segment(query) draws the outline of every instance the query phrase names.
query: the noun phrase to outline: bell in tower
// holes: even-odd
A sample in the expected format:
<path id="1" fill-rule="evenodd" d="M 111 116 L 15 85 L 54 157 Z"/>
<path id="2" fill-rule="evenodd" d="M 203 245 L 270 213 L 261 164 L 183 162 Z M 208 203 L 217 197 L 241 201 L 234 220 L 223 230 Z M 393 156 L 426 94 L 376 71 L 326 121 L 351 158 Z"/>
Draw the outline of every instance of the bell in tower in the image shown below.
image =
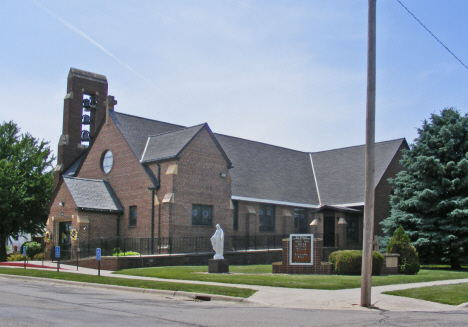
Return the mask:
<path id="1" fill-rule="evenodd" d="M 107 97 L 108 85 L 106 76 L 73 68 L 71 68 L 68 75 L 67 92 L 64 100 L 63 123 L 63 128 L 58 147 L 57 160 L 57 166 L 54 175 L 54 186 L 57 185 L 61 174 L 65 171 L 83 155 L 83 151 L 87 148 L 86 142 L 90 142 L 94 137 L 98 127 L 106 115 L 106 107 L 105 102 Z"/>

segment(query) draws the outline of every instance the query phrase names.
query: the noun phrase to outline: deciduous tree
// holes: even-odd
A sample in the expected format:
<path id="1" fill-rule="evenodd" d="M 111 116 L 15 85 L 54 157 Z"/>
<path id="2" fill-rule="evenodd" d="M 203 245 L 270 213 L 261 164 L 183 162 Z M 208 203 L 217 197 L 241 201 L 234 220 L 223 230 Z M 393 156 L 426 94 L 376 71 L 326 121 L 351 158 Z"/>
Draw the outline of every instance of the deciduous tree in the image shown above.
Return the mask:
<path id="1" fill-rule="evenodd" d="M 19 135 L 20 130 L 14 122 L 10 121 L 0 125 L 0 260 L 4 260 L 6 256 L 5 244 L 8 237 L 19 233 L 42 234 L 47 218 L 47 206 L 53 189 L 53 175 L 50 169 L 53 159 L 47 142 L 37 140 L 28 133 Z"/>

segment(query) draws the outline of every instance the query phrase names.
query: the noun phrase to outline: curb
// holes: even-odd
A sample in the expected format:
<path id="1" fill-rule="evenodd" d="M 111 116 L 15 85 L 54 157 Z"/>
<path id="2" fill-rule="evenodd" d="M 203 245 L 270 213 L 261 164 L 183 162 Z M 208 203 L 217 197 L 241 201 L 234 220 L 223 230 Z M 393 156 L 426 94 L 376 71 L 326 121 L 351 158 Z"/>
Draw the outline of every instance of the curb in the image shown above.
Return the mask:
<path id="1" fill-rule="evenodd" d="M 238 303 L 251 304 L 250 300 L 244 298 L 200 293 L 196 293 L 181 291 L 175 291 L 152 289 L 141 288 L 125 286 L 101 284 L 95 283 L 71 281 L 38 277 L 21 276 L 5 274 L 0 274 L 0 277 L 12 278 L 30 281 L 36 281 L 71 285 L 79 287 L 92 287 L 111 290 L 125 291 L 144 294 L 152 294 L 167 297 L 184 299 L 209 302 L 210 301 L 221 301 Z"/>

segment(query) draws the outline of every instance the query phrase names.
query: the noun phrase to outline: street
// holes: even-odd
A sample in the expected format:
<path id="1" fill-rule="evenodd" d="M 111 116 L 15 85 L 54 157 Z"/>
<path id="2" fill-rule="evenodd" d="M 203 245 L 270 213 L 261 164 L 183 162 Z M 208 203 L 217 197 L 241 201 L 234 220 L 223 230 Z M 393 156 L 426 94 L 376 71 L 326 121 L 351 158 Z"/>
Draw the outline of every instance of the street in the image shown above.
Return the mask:
<path id="1" fill-rule="evenodd" d="M 353 310 L 312 310 L 270 307 L 254 305 L 223 302 L 204 302 L 166 298 L 153 295 L 84 286 L 80 287 L 50 282 L 22 280 L 0 276 L 0 326 L 111 326 L 115 327 L 122 326 L 336 326 L 340 325 L 353 326 L 468 326 L 468 309 L 445 312 L 394 312 L 357 308 Z"/>

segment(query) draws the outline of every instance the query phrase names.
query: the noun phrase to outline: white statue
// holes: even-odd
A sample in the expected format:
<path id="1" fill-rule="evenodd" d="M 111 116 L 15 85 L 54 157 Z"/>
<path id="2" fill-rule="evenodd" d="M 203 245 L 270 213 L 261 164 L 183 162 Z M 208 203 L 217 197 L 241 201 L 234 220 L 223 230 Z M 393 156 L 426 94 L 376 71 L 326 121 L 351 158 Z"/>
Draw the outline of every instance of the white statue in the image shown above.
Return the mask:
<path id="1" fill-rule="evenodd" d="M 215 260 L 220 260 L 224 259 L 223 253 L 224 249 L 224 233 L 219 224 L 216 224 L 216 230 L 212 237 L 211 236 L 211 241 L 213 248 L 214 251 L 216 252 L 213 258 Z"/>

